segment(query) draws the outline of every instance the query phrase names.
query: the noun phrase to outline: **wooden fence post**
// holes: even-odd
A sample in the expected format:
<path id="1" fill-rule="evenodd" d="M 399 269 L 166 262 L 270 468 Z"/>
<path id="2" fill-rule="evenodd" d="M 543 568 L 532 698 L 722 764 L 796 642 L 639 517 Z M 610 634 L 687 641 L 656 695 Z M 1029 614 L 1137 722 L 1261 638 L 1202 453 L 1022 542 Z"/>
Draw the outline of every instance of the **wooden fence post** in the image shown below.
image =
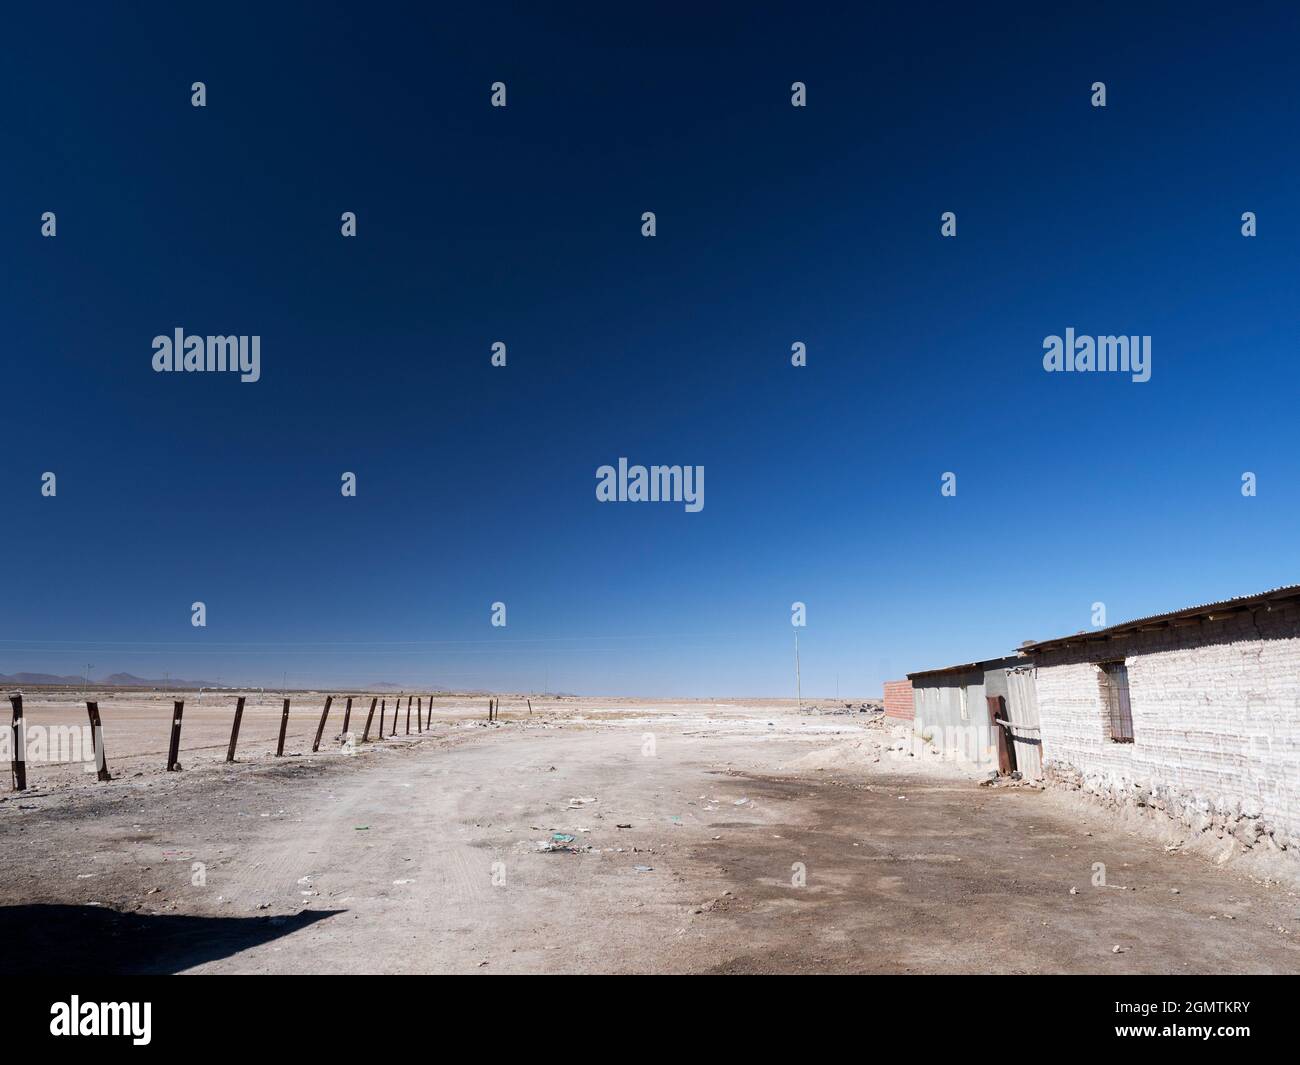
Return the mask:
<path id="1" fill-rule="evenodd" d="M 290 699 L 286 697 L 283 701 L 282 719 L 281 720 L 276 753 L 276 757 L 283 756 L 287 725 L 289 717 L 290 705 Z"/>
<path id="2" fill-rule="evenodd" d="M 332 701 L 332 696 L 327 696 L 316 734 L 312 749 L 313 754 L 318 752 L 321 740 Z"/>
<path id="3" fill-rule="evenodd" d="M 179 759 L 179 751 L 182 723 L 184 700 L 175 700 L 168 756 L 167 771 L 178 771 L 182 769 Z"/>
<path id="4" fill-rule="evenodd" d="M 533 712 L 532 710 L 531 703 L 531 699 L 527 699 L 529 715 L 531 716 Z"/>
<path id="5" fill-rule="evenodd" d="M 111 776 L 106 763 L 106 756 L 103 739 L 101 719 L 97 702 L 87 701 L 88 715 L 92 732 L 92 741 L 97 767 L 97 779 L 102 782 L 109 781 Z"/>
<path id="6" fill-rule="evenodd" d="M 361 743 L 368 742 L 369 734 L 371 725 L 378 700 L 377 697 L 372 697 L 372 701 L 367 718 Z"/>
<path id="7" fill-rule="evenodd" d="M 341 733 L 341 737 L 345 737 L 348 731 L 350 723 L 350 717 L 353 701 L 352 697 L 348 697 L 346 701 L 345 714 L 344 720 Z"/>
<path id="8" fill-rule="evenodd" d="M 380 724 L 378 738 L 383 740 L 384 736 L 386 705 L 386 699 L 381 700 L 380 711 Z"/>
<path id="9" fill-rule="evenodd" d="M 410 714 L 412 701 L 412 697 L 408 695 L 408 699 L 406 711 L 405 732 L 406 736 L 410 734 Z"/>
<path id="10" fill-rule="evenodd" d="M 238 697 L 226 762 L 232 764 L 235 760 L 235 756 L 237 741 L 245 703 L 245 697 Z"/>
<path id="11" fill-rule="evenodd" d="M 400 707 L 400 694 L 395 701 L 394 713 L 393 718 L 392 727 L 390 732 L 390 736 L 395 736 L 397 731 L 398 718 Z"/>
<path id="12" fill-rule="evenodd" d="M 25 747 L 25 727 L 23 709 L 23 697 L 20 692 L 10 696 L 13 713 L 12 737 L 13 749 L 11 759 L 11 770 L 13 791 L 26 790 Z"/>
<path id="13" fill-rule="evenodd" d="M 417 697 L 417 732 L 424 732 L 422 705 L 423 700 L 422 697 Z"/>

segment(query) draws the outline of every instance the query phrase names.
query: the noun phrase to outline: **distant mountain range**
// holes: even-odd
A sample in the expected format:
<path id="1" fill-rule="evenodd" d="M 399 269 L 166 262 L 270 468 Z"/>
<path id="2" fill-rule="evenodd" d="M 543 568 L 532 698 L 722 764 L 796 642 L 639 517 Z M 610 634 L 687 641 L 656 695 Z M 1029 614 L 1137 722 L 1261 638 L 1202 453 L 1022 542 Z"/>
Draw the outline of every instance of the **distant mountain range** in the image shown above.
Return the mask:
<path id="1" fill-rule="evenodd" d="M 180 688 L 206 688 L 217 686 L 212 682 L 170 678 L 165 680 L 143 678 L 127 673 L 116 673 L 101 679 L 90 678 L 89 687 L 157 687 Z M 39 685 L 60 686 L 84 686 L 87 682 L 83 676 L 20 672 L 12 675 L 0 674 L 0 686 L 35 686 Z"/>

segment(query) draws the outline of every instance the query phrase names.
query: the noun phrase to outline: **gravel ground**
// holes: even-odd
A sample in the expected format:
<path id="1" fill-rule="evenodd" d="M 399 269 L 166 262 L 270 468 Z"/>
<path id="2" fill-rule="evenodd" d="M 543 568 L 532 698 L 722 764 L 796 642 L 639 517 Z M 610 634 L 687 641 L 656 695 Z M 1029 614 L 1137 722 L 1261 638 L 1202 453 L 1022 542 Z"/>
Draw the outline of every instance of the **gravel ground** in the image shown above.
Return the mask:
<path id="1" fill-rule="evenodd" d="M 111 782 L 99 783 L 76 767 L 31 766 L 31 789 L 0 800 L 2 973 L 229 972 L 1300 972 L 1300 902 L 1293 890 L 1162 846 L 1103 815 L 1030 788 L 983 788 L 963 769 L 889 750 L 891 739 L 864 714 L 805 713 L 788 704 L 566 700 L 533 705 L 507 698 L 502 723 L 486 726 L 483 700 L 439 699 L 432 732 L 365 745 L 352 757 L 340 751 L 336 716 L 319 755 L 309 753 L 321 701 L 310 696 L 283 759 L 271 758 L 280 703 L 268 697 L 247 713 L 239 763 L 223 764 L 232 699 L 216 697 L 195 727 L 182 774 L 162 772 L 171 703 L 143 696 L 103 702 Z M 75 719 L 79 703 L 33 702 L 32 720 Z M 1106 886 L 1094 886 L 1095 862 L 1105 864 Z"/>

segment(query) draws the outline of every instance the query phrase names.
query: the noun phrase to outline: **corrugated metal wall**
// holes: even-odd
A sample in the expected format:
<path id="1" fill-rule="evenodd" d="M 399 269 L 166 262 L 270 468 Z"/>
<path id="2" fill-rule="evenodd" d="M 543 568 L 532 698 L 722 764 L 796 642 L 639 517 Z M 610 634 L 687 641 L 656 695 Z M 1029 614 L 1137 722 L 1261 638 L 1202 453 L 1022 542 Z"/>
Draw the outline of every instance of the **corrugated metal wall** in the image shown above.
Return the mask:
<path id="1" fill-rule="evenodd" d="M 966 673 L 914 680 L 915 732 L 945 754 L 982 766 L 997 767 L 996 747 L 992 743 L 985 693 L 985 674 L 975 671 Z"/>
<path id="2" fill-rule="evenodd" d="M 1025 666 L 1006 670 L 1008 719 L 1014 724 L 1009 733 L 1013 741 L 1017 767 L 1025 778 L 1041 779 L 1043 771 L 1043 756 L 1034 671 L 1032 667 Z"/>
<path id="3" fill-rule="evenodd" d="M 1009 666 L 915 678 L 913 682 L 916 733 L 926 738 L 946 754 L 957 756 L 981 766 L 998 767 L 997 739 L 991 727 L 987 696 L 1005 698 L 1007 719 L 1012 726 L 1006 731 L 1014 750 L 1016 767 L 1027 779 L 1040 779 L 1043 774 L 1043 756 L 1034 671 L 1031 666 Z"/>

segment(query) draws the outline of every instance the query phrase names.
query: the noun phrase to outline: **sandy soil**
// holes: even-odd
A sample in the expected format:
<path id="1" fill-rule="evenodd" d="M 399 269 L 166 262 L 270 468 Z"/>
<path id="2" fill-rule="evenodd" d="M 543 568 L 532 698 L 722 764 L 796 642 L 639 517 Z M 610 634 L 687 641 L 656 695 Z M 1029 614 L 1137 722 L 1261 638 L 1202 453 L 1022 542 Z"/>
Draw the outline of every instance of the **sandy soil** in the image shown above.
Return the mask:
<path id="1" fill-rule="evenodd" d="M 185 772 L 163 773 L 170 703 L 133 695 L 103 702 L 111 782 L 101 784 L 75 767 L 31 766 L 31 789 L 0 800 L 0 972 L 1247 972 L 1300 972 L 1300 900 L 1292 890 L 1160 845 L 1120 824 L 1036 789 L 982 788 L 963 768 L 908 754 L 864 715 L 807 713 L 783 703 L 640 703 L 629 700 L 534 701 L 535 713 L 510 698 L 500 725 L 486 725 L 484 700 L 439 699 L 432 732 L 400 736 L 341 753 L 337 705 L 320 755 L 309 754 L 322 700 L 306 696 L 291 718 L 289 758 L 272 759 L 279 700 L 246 711 L 239 763 L 223 765 L 233 699 L 187 704 Z M 29 722 L 85 712 L 70 696 L 65 707 L 33 700 Z M 1092 886 L 1098 862 L 1105 864 L 1107 886 Z"/>

